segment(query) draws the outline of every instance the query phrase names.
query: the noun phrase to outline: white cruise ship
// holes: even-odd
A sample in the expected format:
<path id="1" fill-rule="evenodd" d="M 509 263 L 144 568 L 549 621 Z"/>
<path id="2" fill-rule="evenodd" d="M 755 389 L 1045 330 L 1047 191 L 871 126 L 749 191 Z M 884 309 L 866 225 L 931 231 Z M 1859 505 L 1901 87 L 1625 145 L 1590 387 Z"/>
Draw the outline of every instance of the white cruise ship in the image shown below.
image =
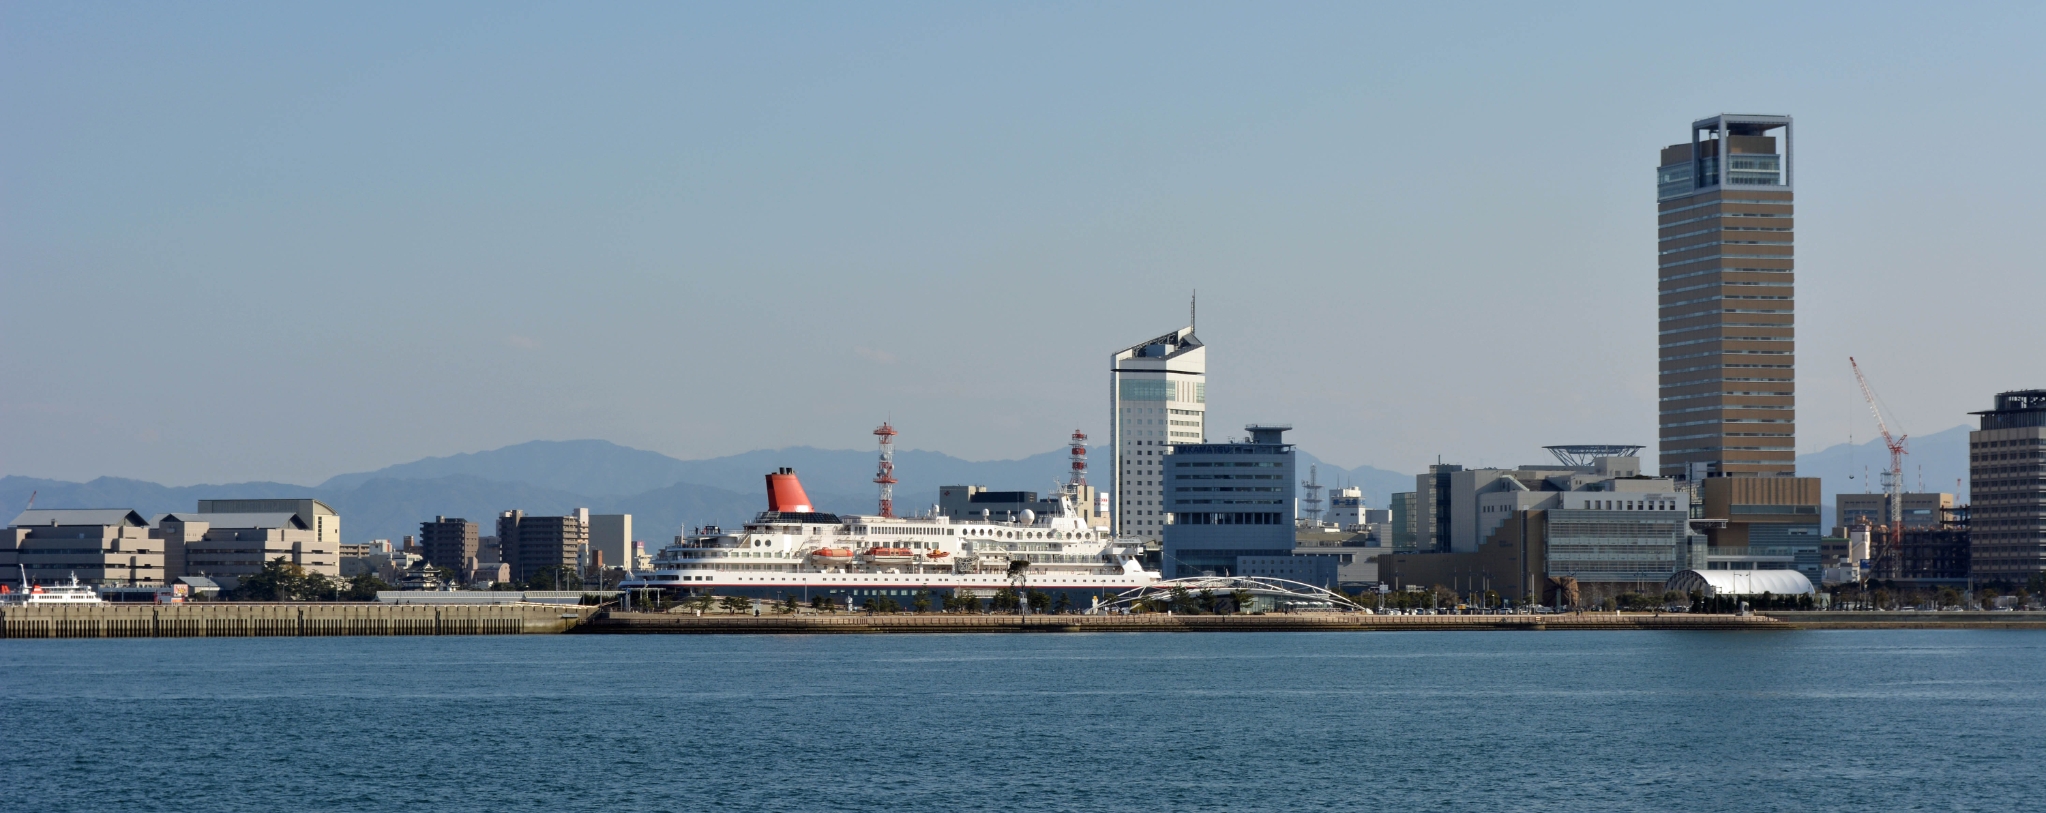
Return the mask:
<path id="1" fill-rule="evenodd" d="M 1158 581 L 1159 573 L 1142 568 L 1142 540 L 1117 538 L 1086 526 L 1065 495 L 1060 515 L 1039 517 L 1026 510 L 1012 522 L 933 514 L 904 518 L 869 515 L 839 515 L 814 511 L 793 469 L 767 474 L 768 508 L 737 532 L 706 526 L 657 552 L 653 572 L 624 581 L 622 590 L 660 589 L 676 597 L 712 594 L 781 600 L 792 597 L 806 604 L 819 597 L 837 606 L 861 606 L 868 598 L 891 597 L 907 608 L 916 596 L 932 592 L 986 597 L 1020 582 L 1025 589 L 1065 597 L 1061 605 L 1081 611 L 1120 593 Z"/>

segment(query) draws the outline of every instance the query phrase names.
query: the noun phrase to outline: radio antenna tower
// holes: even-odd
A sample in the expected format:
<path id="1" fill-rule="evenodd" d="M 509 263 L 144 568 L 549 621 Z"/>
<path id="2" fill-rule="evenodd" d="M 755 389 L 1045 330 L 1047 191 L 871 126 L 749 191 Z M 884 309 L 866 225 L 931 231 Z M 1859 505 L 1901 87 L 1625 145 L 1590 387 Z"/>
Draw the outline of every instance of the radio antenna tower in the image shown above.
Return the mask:
<path id="1" fill-rule="evenodd" d="M 1310 477 L 1302 482 L 1302 487 L 1307 496 L 1301 501 L 1305 518 L 1311 522 L 1318 525 L 1321 519 L 1322 509 L 1322 487 L 1318 482 L 1318 466 L 1310 466 Z"/>
<path id="2" fill-rule="evenodd" d="M 872 481 L 879 485 L 879 510 L 882 517 L 893 518 L 893 487 L 898 482 L 893 474 L 894 440 L 897 433 L 887 421 L 872 433 L 878 437 L 879 445 L 879 457 L 876 477 Z"/>
<path id="3" fill-rule="evenodd" d="M 1086 442 L 1089 437 L 1077 428 L 1072 434 L 1070 440 L 1070 475 L 1069 486 L 1077 495 L 1079 488 L 1086 485 L 1087 453 Z"/>

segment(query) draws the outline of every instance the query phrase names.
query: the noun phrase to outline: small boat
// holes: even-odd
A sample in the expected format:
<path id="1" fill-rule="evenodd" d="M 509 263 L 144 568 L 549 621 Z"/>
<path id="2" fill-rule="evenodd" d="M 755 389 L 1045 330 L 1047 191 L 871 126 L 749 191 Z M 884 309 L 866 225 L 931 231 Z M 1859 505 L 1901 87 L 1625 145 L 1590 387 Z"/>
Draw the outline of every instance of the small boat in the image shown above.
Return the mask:
<path id="1" fill-rule="evenodd" d="M 877 547 L 869 549 L 866 553 L 867 558 L 870 562 L 880 564 L 905 564 L 913 561 L 914 553 L 911 549 L 903 548 Z"/>
<path id="2" fill-rule="evenodd" d="M 818 549 L 810 554 L 814 558 L 831 562 L 843 562 L 850 561 L 854 555 L 853 551 L 848 548 L 827 548 Z"/>

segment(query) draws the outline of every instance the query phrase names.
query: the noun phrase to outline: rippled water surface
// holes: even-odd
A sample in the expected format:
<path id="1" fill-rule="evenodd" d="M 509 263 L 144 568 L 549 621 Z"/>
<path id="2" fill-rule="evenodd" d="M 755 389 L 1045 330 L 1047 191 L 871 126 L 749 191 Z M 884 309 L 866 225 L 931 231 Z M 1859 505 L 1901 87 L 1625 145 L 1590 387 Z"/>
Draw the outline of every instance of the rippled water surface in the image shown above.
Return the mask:
<path id="1" fill-rule="evenodd" d="M 954 810 L 2030 810 L 2046 804 L 2046 633 L 1998 631 L 1833 631 L 1827 632 L 1483 632 L 829 636 L 620 636 L 0 641 L 0 691 L 9 731 L 0 777 L 5 809 L 32 811 L 163 810 L 671 811 Z"/>

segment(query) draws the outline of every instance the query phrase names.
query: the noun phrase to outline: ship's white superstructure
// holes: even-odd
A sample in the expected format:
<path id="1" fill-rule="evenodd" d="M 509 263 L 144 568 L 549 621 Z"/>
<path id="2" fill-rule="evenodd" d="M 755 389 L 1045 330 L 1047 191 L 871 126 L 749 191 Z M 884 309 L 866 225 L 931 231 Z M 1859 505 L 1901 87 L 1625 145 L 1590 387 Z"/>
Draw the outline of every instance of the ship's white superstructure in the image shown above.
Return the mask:
<path id="1" fill-rule="evenodd" d="M 18 605 L 94 605 L 103 603 L 93 587 L 82 585 L 74 574 L 68 584 L 46 585 L 31 585 L 26 577 L 24 568 L 18 591 L 0 591 L 0 603 Z"/>
<path id="2" fill-rule="evenodd" d="M 1142 567 L 1143 542 L 1088 527 L 1065 494 L 1059 515 L 1039 517 L 1027 510 L 1012 521 L 991 521 L 983 517 L 953 517 L 934 512 L 920 516 L 839 515 L 812 511 L 792 470 L 768 475 L 769 509 L 735 532 L 709 526 L 682 537 L 656 554 L 653 572 L 621 584 L 627 590 L 655 588 L 684 595 L 718 594 L 807 601 L 821 596 L 834 601 L 958 591 L 982 596 L 1020 584 L 1028 590 L 1089 594 L 1103 598 L 1156 581 L 1160 574 Z"/>

